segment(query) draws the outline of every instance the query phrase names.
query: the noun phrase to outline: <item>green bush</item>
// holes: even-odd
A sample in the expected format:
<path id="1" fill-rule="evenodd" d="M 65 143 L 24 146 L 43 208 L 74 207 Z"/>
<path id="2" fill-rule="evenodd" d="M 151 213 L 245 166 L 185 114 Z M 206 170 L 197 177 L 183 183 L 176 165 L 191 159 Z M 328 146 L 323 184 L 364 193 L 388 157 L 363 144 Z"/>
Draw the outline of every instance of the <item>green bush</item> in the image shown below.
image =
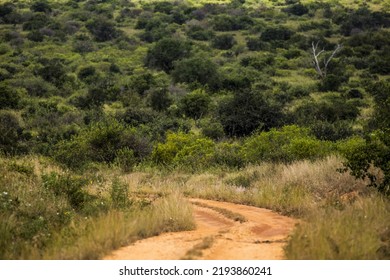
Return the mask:
<path id="1" fill-rule="evenodd" d="M 225 136 L 222 124 L 219 122 L 215 120 L 211 119 L 202 119 L 199 124 L 200 127 L 203 135 L 212 139 L 217 140 L 218 140 L 224 137 Z"/>
<path id="2" fill-rule="evenodd" d="M 129 198 L 129 193 L 128 186 L 117 179 L 116 179 L 112 182 L 110 195 L 113 208 L 122 209 L 127 207 L 132 204 Z"/>
<path id="3" fill-rule="evenodd" d="M 283 115 L 280 104 L 272 100 L 272 98 L 256 91 L 249 90 L 235 93 L 233 96 L 230 96 L 225 99 L 220 101 L 218 109 L 218 118 L 224 128 L 225 134 L 232 136 L 243 136 L 248 135 L 257 129 L 261 130 L 263 129 L 267 130 L 273 127 L 277 127 L 283 120 Z"/>
<path id="4" fill-rule="evenodd" d="M 213 61 L 206 57 L 196 56 L 197 57 L 185 58 L 175 63 L 175 67 L 172 73 L 173 80 L 176 82 L 183 83 L 194 84 L 194 86 L 205 85 L 209 85 L 209 87 L 213 88 L 217 87 L 219 82 L 218 67 Z"/>
<path id="5" fill-rule="evenodd" d="M 237 42 L 234 37 L 233 35 L 229 34 L 221 34 L 223 35 L 219 35 L 213 38 L 212 42 L 212 46 L 215 48 L 222 50 L 228 50 L 232 48 Z"/>
<path id="6" fill-rule="evenodd" d="M 72 175 L 68 174 L 62 175 L 55 172 L 50 173 L 41 175 L 42 179 L 43 188 L 49 191 L 54 193 L 56 197 L 65 196 L 69 202 L 72 207 L 77 211 L 82 211 L 86 206 L 94 197 L 87 193 L 83 188 L 88 182 L 85 178 L 80 177 L 76 177 Z"/>
<path id="7" fill-rule="evenodd" d="M 147 54 L 146 61 L 147 66 L 155 68 L 169 72 L 174 68 L 174 62 L 178 60 L 188 56 L 191 49 L 191 47 L 188 42 L 177 39 L 168 38 L 164 38 L 159 41 L 153 46 L 149 49 Z"/>
<path id="8" fill-rule="evenodd" d="M 115 120 L 93 123 L 84 129 L 67 141 L 62 141 L 57 144 L 57 149 L 55 157 L 58 161 L 65 164 L 71 168 L 81 168 L 92 162 L 110 163 L 114 163 L 119 155 L 119 162 L 124 160 L 124 153 L 129 154 L 122 149 L 131 149 L 134 153 L 135 158 L 139 161 L 149 155 L 151 151 L 149 140 L 141 134 L 135 129 L 122 124 Z M 125 164 L 131 164 L 129 161 Z M 127 159 L 132 161 L 134 159 Z"/>
<path id="9" fill-rule="evenodd" d="M 214 154 L 215 143 L 212 140 L 189 133 L 187 134 L 180 132 L 178 133 L 168 133 L 167 138 L 165 143 L 159 143 L 155 148 L 152 154 L 152 159 L 158 164 L 169 165 L 186 169 L 191 169 L 204 168 L 211 165 Z"/>
<path id="10" fill-rule="evenodd" d="M 111 40 L 117 38 L 120 34 L 119 30 L 115 28 L 115 27 L 114 23 L 110 21 L 106 18 L 102 16 L 92 19 L 87 22 L 86 26 L 87 28 L 92 34 L 98 42 L 103 42 Z"/>
<path id="11" fill-rule="evenodd" d="M 264 161 L 281 162 L 289 162 L 306 159 L 313 160 L 318 158 L 322 158 L 330 154 L 333 150 L 333 146 L 328 142 L 318 140 L 311 136 L 308 129 L 299 127 L 294 125 L 286 126 L 279 130 L 275 129 L 252 136 L 245 140 L 242 149 L 243 156 L 246 161 L 250 163 L 256 163 Z"/>
<path id="12" fill-rule="evenodd" d="M 20 97 L 17 91 L 16 91 L 9 86 L 3 83 L 0 83 L 0 110 L 3 109 L 14 109 L 18 107 L 20 101 Z"/>
<path id="13" fill-rule="evenodd" d="M 23 130 L 20 119 L 14 112 L 4 111 L 0 111 L 0 151 L 6 154 L 15 154 L 20 152 L 22 143 L 24 139 L 23 134 Z"/>
<path id="14" fill-rule="evenodd" d="M 208 94 L 201 90 L 197 90 L 183 97 L 180 101 L 180 108 L 184 113 L 187 117 L 192 117 L 190 118 L 198 119 L 207 114 L 211 100 L 211 99 Z"/>
<path id="15" fill-rule="evenodd" d="M 216 145 L 214 158 L 213 160 L 217 166 L 225 166 L 233 168 L 241 168 L 245 165 L 245 161 L 242 154 L 242 148 L 240 143 L 236 142 L 228 143 L 230 142 L 221 142 Z"/>

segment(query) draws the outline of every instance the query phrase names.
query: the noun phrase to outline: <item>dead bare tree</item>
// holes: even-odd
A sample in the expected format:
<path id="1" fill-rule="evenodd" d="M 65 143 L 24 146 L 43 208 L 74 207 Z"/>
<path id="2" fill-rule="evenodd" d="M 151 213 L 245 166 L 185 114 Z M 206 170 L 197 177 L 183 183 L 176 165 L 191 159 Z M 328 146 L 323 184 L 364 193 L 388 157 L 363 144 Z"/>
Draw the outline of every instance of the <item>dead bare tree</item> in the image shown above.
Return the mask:
<path id="1" fill-rule="evenodd" d="M 320 58 L 319 58 L 321 54 L 325 52 L 325 48 L 318 52 L 318 48 L 319 42 L 316 43 L 312 42 L 312 48 L 311 52 L 312 56 L 312 62 L 314 66 L 316 71 L 323 80 L 326 77 L 327 73 L 328 66 L 330 62 L 341 49 L 343 45 L 339 44 L 338 43 L 332 54 L 327 58 L 325 57 L 323 61 L 323 65 L 321 65 Z"/>

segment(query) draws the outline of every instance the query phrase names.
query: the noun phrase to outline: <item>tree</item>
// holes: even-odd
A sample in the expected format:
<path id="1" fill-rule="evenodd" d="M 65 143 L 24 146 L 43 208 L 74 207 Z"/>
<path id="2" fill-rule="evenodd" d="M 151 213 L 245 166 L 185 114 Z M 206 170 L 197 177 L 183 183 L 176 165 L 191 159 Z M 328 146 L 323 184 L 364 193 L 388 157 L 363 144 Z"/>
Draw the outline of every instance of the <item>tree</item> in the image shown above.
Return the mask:
<path id="1" fill-rule="evenodd" d="M 187 117 L 192 117 L 190 118 L 198 119 L 205 115 L 208 111 L 211 100 L 209 96 L 203 91 L 202 90 L 198 90 L 189 94 L 182 98 L 180 102 L 180 106 L 182 110 Z"/>
<path id="2" fill-rule="evenodd" d="M 0 111 L 0 151 L 1 151 L 7 154 L 13 154 L 19 150 L 20 144 L 22 140 L 22 134 L 23 130 L 18 116 L 15 113 L 6 111 Z"/>
<path id="3" fill-rule="evenodd" d="M 223 35 L 216 36 L 212 41 L 212 46 L 215 48 L 223 50 L 228 50 L 230 49 L 237 43 L 233 35 L 229 34 L 221 34 Z"/>
<path id="4" fill-rule="evenodd" d="M 1 82 L 0 87 L 0 109 L 13 109 L 17 108 L 20 100 L 20 96 L 17 92 L 7 85 Z"/>
<path id="5" fill-rule="evenodd" d="M 323 62 L 324 63 L 320 62 L 320 56 L 326 51 L 323 49 L 319 52 L 318 49 L 319 42 L 316 43 L 312 42 L 312 47 L 311 52 L 312 58 L 312 62 L 316 71 L 322 80 L 323 79 L 327 76 L 327 74 L 328 66 L 330 62 L 341 49 L 342 45 L 338 44 L 329 57 L 325 58 L 324 58 Z"/>
<path id="6" fill-rule="evenodd" d="M 149 48 L 146 59 L 146 64 L 147 66 L 168 72 L 172 71 L 174 67 L 174 62 L 188 56 L 191 49 L 191 45 L 187 42 L 182 40 L 171 38 L 165 38 L 158 41 L 153 47 Z"/>
<path id="7" fill-rule="evenodd" d="M 35 2 L 30 6 L 31 11 L 38 12 L 49 13 L 53 10 L 52 9 L 50 5 L 47 1 L 43 0 L 40 0 Z"/>
<path id="8" fill-rule="evenodd" d="M 119 32 L 115 27 L 114 23 L 113 23 L 104 17 L 101 16 L 91 20 L 86 24 L 87 29 L 90 31 L 97 41 L 102 42 L 108 41 L 116 38 L 119 36 Z"/>
<path id="9" fill-rule="evenodd" d="M 364 140 L 344 151 L 344 155 L 346 159 L 345 166 L 346 170 L 350 170 L 352 175 L 358 178 L 368 178 L 370 182 L 369 186 L 375 187 L 379 191 L 386 195 L 390 195 L 390 111 L 390 79 L 378 82 L 371 87 L 371 92 L 374 96 L 375 106 L 375 113 L 372 122 L 372 131 L 369 131 Z"/>
<path id="10" fill-rule="evenodd" d="M 248 135 L 257 129 L 262 130 L 269 130 L 270 128 L 279 126 L 283 121 L 283 116 L 280 104 L 272 101 L 272 99 L 264 94 L 254 91 L 248 90 L 240 91 L 224 100 L 219 104 L 218 113 L 218 117 L 224 128 L 225 134 L 232 136 L 244 136 Z"/>
<path id="11" fill-rule="evenodd" d="M 175 82 L 194 83 L 198 83 L 202 85 L 210 85 L 212 86 L 217 84 L 219 80 L 217 69 L 217 65 L 208 58 L 204 56 L 194 56 L 196 57 L 185 58 L 175 63 L 175 67 L 172 73 L 172 76 Z"/>

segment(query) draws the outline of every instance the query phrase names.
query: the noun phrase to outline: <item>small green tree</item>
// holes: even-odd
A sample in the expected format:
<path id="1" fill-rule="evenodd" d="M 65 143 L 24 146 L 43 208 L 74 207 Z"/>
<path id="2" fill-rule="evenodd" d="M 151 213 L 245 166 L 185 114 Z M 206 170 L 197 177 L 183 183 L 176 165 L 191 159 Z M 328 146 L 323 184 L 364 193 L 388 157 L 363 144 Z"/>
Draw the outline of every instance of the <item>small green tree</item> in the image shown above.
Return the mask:
<path id="1" fill-rule="evenodd" d="M 190 118 L 198 119 L 205 115 L 208 111 L 209 106 L 211 101 L 209 95 L 202 90 L 197 90 L 182 98 L 180 102 L 180 107 L 181 109 L 187 117 L 192 117 Z"/>
<path id="2" fill-rule="evenodd" d="M 191 48 L 190 44 L 187 42 L 182 40 L 170 38 L 164 38 L 159 41 L 153 46 L 149 49 L 147 54 L 146 61 L 146 65 L 150 67 L 165 71 L 166 72 L 170 72 L 174 67 L 174 62 L 188 56 L 190 52 Z"/>
<path id="3" fill-rule="evenodd" d="M 190 83 L 197 83 L 201 85 L 208 85 L 211 87 L 215 87 L 219 82 L 219 78 L 216 64 L 206 57 L 197 56 L 195 57 L 185 58 L 175 63 L 175 68 L 172 73 L 172 76 L 175 82 Z"/>
<path id="4" fill-rule="evenodd" d="M 375 113 L 373 117 L 372 126 L 374 130 L 368 133 L 364 142 L 360 142 L 352 147 L 344 153 L 346 160 L 345 164 L 346 170 L 350 170 L 352 175 L 358 178 L 368 178 L 370 182 L 369 185 L 374 187 L 386 195 L 390 195 L 390 110 L 390 79 L 378 82 L 371 87 L 371 92 L 374 96 L 375 106 Z"/>

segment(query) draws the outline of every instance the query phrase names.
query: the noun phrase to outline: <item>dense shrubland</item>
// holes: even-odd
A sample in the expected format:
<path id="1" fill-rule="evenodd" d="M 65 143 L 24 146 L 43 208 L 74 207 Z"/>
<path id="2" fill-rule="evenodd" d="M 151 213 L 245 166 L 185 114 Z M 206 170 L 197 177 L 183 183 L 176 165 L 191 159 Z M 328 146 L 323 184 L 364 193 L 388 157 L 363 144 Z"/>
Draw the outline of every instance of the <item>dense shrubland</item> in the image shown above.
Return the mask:
<path id="1" fill-rule="evenodd" d="M 386 197 L 390 193 L 389 136 L 390 6 L 380 1 L 261 1 L 168 1 L 94 0 L 34 1 L 0 1 L 0 98 L 1 206 L 2 258 L 95 258 L 110 249 L 135 238 L 154 234 L 160 231 L 191 227 L 184 220 L 176 225 L 150 225 L 149 229 L 136 228 L 106 248 L 86 254 L 70 249 L 62 255 L 49 255 L 53 244 L 69 244 L 82 235 L 83 228 L 96 229 L 97 224 L 117 219 L 132 219 L 145 205 L 150 216 L 155 206 L 137 204 L 140 198 L 135 194 L 134 204 L 125 182 L 106 179 L 104 192 L 95 186 L 103 183 L 94 174 L 109 174 L 109 170 L 123 177 L 132 172 L 184 172 L 190 176 L 209 171 L 241 173 L 224 181 L 226 194 L 232 192 L 228 186 L 253 187 L 265 176 L 251 171 L 254 166 L 288 166 L 308 161 L 314 165 L 335 156 L 339 157 L 337 169 L 350 173 Z M 298 202 L 286 197 L 305 199 L 313 194 L 311 189 L 302 189 L 297 185 L 286 184 L 284 190 L 271 190 L 254 196 L 258 201 L 247 201 L 252 194 L 245 194 L 239 201 L 299 215 L 311 212 L 293 207 Z M 326 75 L 320 76 L 312 64 L 311 46 L 317 44 L 327 59 L 339 43 L 342 47 L 327 66 Z M 336 197 L 356 190 L 352 188 L 332 196 L 325 211 L 307 217 L 313 220 L 327 215 Z M 338 254 L 317 255 L 309 250 L 301 255 L 306 258 L 343 258 Z M 211 191 L 204 197 L 232 200 L 232 196 L 216 195 Z M 378 195 L 370 193 L 366 202 L 369 208 Z M 155 201 L 170 199 L 170 189 Z M 387 249 L 381 248 L 380 258 L 388 257 Z M 190 195 L 199 195 L 195 190 L 183 190 Z M 388 211 L 386 199 L 381 210 Z M 359 190 L 359 194 L 366 197 L 368 192 Z M 288 257 L 300 258 L 293 251 Z M 375 258 L 373 252 L 362 257 Z M 293 250 L 297 245 L 292 243 L 288 250 Z M 319 195 L 327 203 L 330 198 Z M 42 199 L 53 204 L 48 206 Z"/>

